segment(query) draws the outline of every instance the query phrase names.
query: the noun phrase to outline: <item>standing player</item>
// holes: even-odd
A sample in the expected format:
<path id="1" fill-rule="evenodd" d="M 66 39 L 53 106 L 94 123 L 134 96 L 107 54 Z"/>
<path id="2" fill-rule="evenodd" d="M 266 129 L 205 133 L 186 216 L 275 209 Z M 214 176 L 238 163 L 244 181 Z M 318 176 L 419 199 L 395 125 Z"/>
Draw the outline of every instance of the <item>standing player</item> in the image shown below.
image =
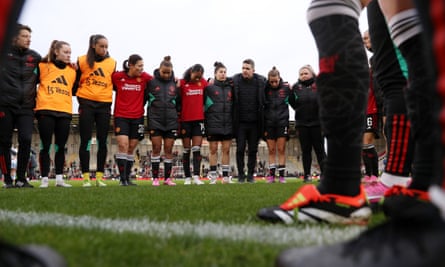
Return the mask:
<path id="1" fill-rule="evenodd" d="M 183 165 L 185 177 L 184 185 L 189 185 L 192 183 L 199 185 L 204 184 L 200 179 L 201 148 L 202 140 L 205 133 L 204 124 L 204 89 L 207 85 L 207 81 L 203 77 L 204 70 L 203 66 L 199 64 L 194 65 L 185 71 L 183 78 L 179 81 L 179 85 L 181 92 L 181 114 L 180 118 L 181 126 L 181 134 L 183 146 Z M 191 179 L 190 170 L 190 154 L 193 154 L 193 180 Z"/>
<path id="2" fill-rule="evenodd" d="M 123 62 L 123 71 L 113 73 L 112 78 L 114 89 L 116 93 L 114 111 L 114 131 L 117 139 L 119 152 L 115 155 L 120 175 L 120 184 L 123 186 L 137 185 L 131 181 L 130 176 L 131 171 L 134 161 L 134 151 L 140 140 L 144 139 L 144 95 L 147 84 L 153 77 L 144 71 L 144 62 L 141 56 L 134 54 Z"/>
<path id="3" fill-rule="evenodd" d="M 72 187 L 64 182 L 63 177 L 63 170 L 65 162 L 65 146 L 68 139 L 72 114 L 72 91 L 76 77 L 76 71 L 71 65 L 71 47 L 67 42 L 54 40 L 52 43 L 48 55 L 44 57 L 39 65 L 39 73 L 40 83 L 37 95 L 35 113 L 38 122 L 38 126 L 41 143 L 41 149 L 39 155 L 40 167 L 40 171 L 42 178 L 40 188 L 47 188 L 49 184 L 48 181 L 48 174 L 50 170 L 50 148 L 54 134 L 55 144 L 55 155 L 54 159 L 56 179 L 56 186 L 63 187 Z"/>
<path id="4" fill-rule="evenodd" d="M 0 124 L 0 167 L 4 177 L 4 188 L 10 188 L 14 187 L 11 177 L 11 161 L 10 150 L 12 146 L 12 139 L 14 128 L 18 129 L 18 141 L 19 145 L 17 159 L 17 178 L 15 182 L 15 187 L 33 187 L 26 179 L 25 174 L 30 155 L 35 103 L 36 91 L 36 86 L 38 78 L 38 64 L 41 60 L 41 56 L 36 52 L 30 48 L 31 38 L 31 28 L 25 25 L 16 25 L 12 42 L 12 46 L 8 52 L 5 60 L 2 64 L 0 82 Z"/>
<path id="5" fill-rule="evenodd" d="M 220 62 L 215 62 L 214 67 L 215 67 L 214 74 L 215 75 L 214 82 L 206 87 L 204 92 L 205 104 L 205 126 L 207 138 L 209 145 L 210 153 L 209 157 L 210 169 L 209 176 L 210 180 L 210 184 L 216 184 L 217 178 L 218 145 L 221 141 L 222 150 L 221 161 L 222 167 L 223 183 L 230 183 L 230 148 L 233 136 L 233 85 L 232 80 L 227 78 L 226 73 L 226 67 Z"/>
<path id="6" fill-rule="evenodd" d="M 280 183 L 285 183 L 285 162 L 286 164 L 285 149 L 286 143 L 289 137 L 288 128 L 289 130 L 289 108 L 288 103 L 291 91 L 288 83 L 283 81 L 278 70 L 274 67 L 268 72 L 268 78 L 265 89 L 265 107 L 264 124 L 265 128 L 264 137 L 267 142 L 269 154 L 269 174 L 267 178 L 267 183 L 273 183 L 275 178 L 275 172 L 278 168 Z M 278 153 L 278 165 L 276 163 Z"/>
<path id="7" fill-rule="evenodd" d="M 237 144 L 236 158 L 238 173 L 238 182 L 243 184 L 246 180 L 250 183 L 254 183 L 254 174 L 257 156 L 259 139 L 263 132 L 265 92 L 264 91 L 266 84 L 266 77 L 255 73 L 255 62 L 251 59 L 245 59 L 242 63 L 242 72 L 233 76 L 234 90 L 234 113 L 233 117 L 234 121 L 233 126 Z M 247 172 L 247 178 L 245 172 L 245 156 L 246 144 L 248 153 Z"/>
<path id="8" fill-rule="evenodd" d="M 324 148 L 324 143 L 319 112 L 319 92 L 316 83 L 316 75 L 313 69 L 310 65 L 304 65 L 299 69 L 298 76 L 299 74 L 298 82 L 292 86 L 292 95 L 289 99 L 289 103 L 295 111 L 295 125 L 298 132 L 299 140 L 302 151 L 302 157 L 304 176 L 304 181 L 308 183 L 311 179 L 312 149 L 313 149 L 317 158 L 321 173 L 323 173 L 323 166 L 326 155 Z"/>
<path id="9" fill-rule="evenodd" d="M 412 177 L 413 182 L 407 187 L 396 185 L 386 192 L 383 204 L 383 210 L 388 218 L 386 222 L 363 233 L 357 238 L 348 242 L 325 246 L 308 248 L 295 248 L 284 251 L 277 259 L 276 266 L 284 267 L 303 266 L 350 266 L 361 267 L 394 266 L 443 266 L 445 261 L 443 250 L 445 243 L 445 216 L 443 172 L 443 122 L 442 133 L 438 135 L 440 127 L 439 122 L 443 120 L 443 84 L 435 81 L 432 75 L 437 75 L 439 82 L 444 73 L 443 63 L 444 47 L 443 29 L 445 8 L 442 1 L 417 1 L 417 10 L 409 0 L 379 0 L 388 26 L 379 30 L 389 29 L 394 45 L 398 47 L 408 63 L 410 85 L 407 94 L 407 101 L 416 149 L 414 157 Z M 349 31 L 358 35 L 358 17 L 360 13 L 360 1 L 321 1 L 313 0 L 308 11 L 311 29 L 317 42 L 320 55 L 324 55 L 326 47 L 333 47 L 328 36 L 342 43 L 338 48 L 344 47 L 351 57 L 355 49 L 347 49 L 344 45 L 350 43 L 351 38 L 344 38 Z M 440 101 L 442 112 L 438 115 L 435 101 Z M 332 29 L 342 29 L 338 34 L 333 33 Z M 436 63 L 435 71 L 429 67 Z M 359 45 L 355 43 L 353 47 L 358 49 Z M 335 67 L 342 67 L 336 62 Z M 437 86 L 437 93 L 432 89 Z M 341 72 L 331 78 L 340 76 Z M 437 202 L 434 206 L 431 200 Z M 438 93 L 442 98 L 437 98 Z M 328 156 L 332 153 L 329 149 Z"/>
<path id="10" fill-rule="evenodd" d="M 170 56 L 166 56 L 160 64 L 159 68 L 154 71 L 154 78 L 149 82 L 145 97 L 148 102 L 147 108 L 148 122 L 148 129 L 152 143 L 151 166 L 152 170 L 153 186 L 159 186 L 159 173 L 162 143 L 164 142 L 163 148 L 165 156 L 164 163 L 164 185 L 173 186 L 177 185 L 172 180 L 171 175 L 173 155 L 172 151 L 174 142 L 178 135 L 177 131 L 178 127 L 178 113 L 180 109 L 180 93 L 176 83 Z"/>
<path id="11" fill-rule="evenodd" d="M 102 181 L 107 153 L 107 139 L 111 114 L 111 110 L 113 86 L 111 77 L 116 67 L 116 61 L 108 54 L 108 41 L 106 37 L 100 34 L 90 36 L 87 54 L 78 58 L 78 67 L 77 74 L 78 88 L 76 93 L 79 104 L 79 122 L 80 140 L 79 155 L 84 182 L 83 187 L 91 187 L 90 178 L 90 151 L 92 134 L 94 126 L 96 126 L 96 136 L 98 143 L 98 149 L 96 157 L 97 161 L 96 176 L 96 185 L 102 187 L 107 185 Z"/>
<path id="12" fill-rule="evenodd" d="M 370 82 L 368 94 L 368 99 L 366 117 L 366 123 L 365 132 L 363 138 L 363 144 L 362 157 L 365 169 L 365 175 L 362 180 L 365 183 L 372 183 L 377 182 L 377 177 L 379 176 L 378 163 L 378 154 L 375 145 L 375 139 L 379 139 L 381 116 L 380 106 L 377 102 L 378 101 L 376 92 L 378 89 L 377 83 L 373 80 L 373 72 L 372 68 L 373 60 L 373 56 L 370 60 Z M 370 52 L 372 52 L 371 42 L 369 32 L 365 31 L 363 34 L 363 41 L 366 49 Z"/>

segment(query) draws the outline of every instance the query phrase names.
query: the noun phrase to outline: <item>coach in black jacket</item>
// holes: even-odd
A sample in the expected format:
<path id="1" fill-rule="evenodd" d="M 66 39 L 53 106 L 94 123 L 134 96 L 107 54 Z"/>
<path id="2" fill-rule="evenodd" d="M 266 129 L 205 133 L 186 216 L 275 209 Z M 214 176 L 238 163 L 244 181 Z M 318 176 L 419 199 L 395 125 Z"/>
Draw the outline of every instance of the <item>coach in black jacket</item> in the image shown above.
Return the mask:
<path id="1" fill-rule="evenodd" d="M 19 147 L 18 154 L 16 187 L 32 187 L 25 178 L 25 174 L 30 154 L 34 115 L 33 110 L 35 106 L 36 89 L 36 85 L 38 81 L 38 64 L 41 60 L 41 56 L 36 52 L 29 48 L 31 40 L 31 29 L 27 26 L 18 24 L 16 29 L 11 50 L 7 53 L 5 62 L 2 66 L 0 77 L 0 163 L 1 172 L 4 174 L 4 187 L 9 189 L 13 187 L 10 171 L 11 166 L 10 151 L 12 144 L 12 137 L 14 128 L 18 129 L 18 139 Z"/>
<path id="2" fill-rule="evenodd" d="M 259 139 L 263 131 L 264 111 L 265 96 L 264 91 L 266 83 L 266 78 L 255 73 L 255 66 L 254 61 L 250 59 L 243 60 L 242 73 L 237 74 L 233 77 L 234 89 L 234 132 L 237 142 L 237 150 L 236 154 L 237 160 L 238 178 L 238 182 L 243 183 L 246 179 L 244 168 L 244 155 L 247 142 L 248 148 L 247 181 L 253 184 L 254 180 L 253 178 Z"/>
<path id="3" fill-rule="evenodd" d="M 309 181 L 311 176 L 312 154 L 312 149 L 314 149 L 320 167 L 320 171 L 323 172 L 323 163 L 326 157 L 326 153 L 324 149 L 324 142 L 321 128 L 321 124 L 319 114 L 319 106 L 317 86 L 316 87 L 315 78 L 316 74 L 310 65 L 305 65 L 299 69 L 299 78 L 297 83 L 292 86 L 292 95 L 289 99 L 289 103 L 295 111 L 295 125 L 298 132 L 301 147 L 304 173 L 304 180 Z"/>

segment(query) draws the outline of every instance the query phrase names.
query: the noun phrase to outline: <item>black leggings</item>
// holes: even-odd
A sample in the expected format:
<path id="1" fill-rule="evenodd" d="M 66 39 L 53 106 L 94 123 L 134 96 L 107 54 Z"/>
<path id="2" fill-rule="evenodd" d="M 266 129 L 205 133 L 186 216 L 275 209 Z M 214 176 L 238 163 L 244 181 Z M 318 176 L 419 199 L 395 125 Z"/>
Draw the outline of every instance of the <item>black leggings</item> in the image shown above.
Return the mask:
<path id="1" fill-rule="evenodd" d="M 320 166 L 320 170 L 323 171 L 323 163 L 326 156 L 324 149 L 324 144 L 320 126 L 315 126 L 313 127 L 298 127 L 299 139 L 302 151 L 302 159 L 303 163 L 304 175 L 306 176 L 310 175 L 311 166 L 312 162 L 312 148 L 313 148 L 317 158 L 317 160 Z"/>
<path id="2" fill-rule="evenodd" d="M 63 169 L 65 161 L 65 145 L 67 141 L 69 134 L 71 118 L 65 117 L 61 117 L 49 116 L 45 115 L 43 116 L 37 116 L 39 133 L 40 137 L 41 145 L 41 149 L 39 155 L 40 171 L 42 177 L 47 177 L 50 170 L 50 150 L 52 139 L 53 133 L 55 138 L 55 154 L 54 158 L 55 168 L 55 174 L 63 174 Z"/>
<path id="3" fill-rule="evenodd" d="M 6 107 L 0 107 L 0 112 L 5 115 L 0 117 L 0 167 L 4 177 L 4 182 L 8 184 L 13 183 L 10 175 L 11 163 L 10 151 L 12 144 L 12 139 L 14 128 L 18 129 L 18 143 L 19 145 L 17 163 L 17 180 L 24 181 L 25 179 L 25 174 L 28 164 L 30 154 L 32 135 L 34 115 L 32 110 L 26 110 L 19 112 L 16 110 Z"/>
<path id="4" fill-rule="evenodd" d="M 97 164 L 96 171 L 100 172 L 104 172 L 105 164 L 107 153 L 107 141 L 108 131 L 110 127 L 110 107 L 92 108 L 85 106 L 80 106 L 81 113 L 79 115 L 79 120 L 80 142 L 79 155 L 82 173 L 86 173 L 90 171 L 89 167 L 90 159 L 90 149 L 93 127 L 96 126 L 96 137 L 98 146 L 97 153 Z"/>

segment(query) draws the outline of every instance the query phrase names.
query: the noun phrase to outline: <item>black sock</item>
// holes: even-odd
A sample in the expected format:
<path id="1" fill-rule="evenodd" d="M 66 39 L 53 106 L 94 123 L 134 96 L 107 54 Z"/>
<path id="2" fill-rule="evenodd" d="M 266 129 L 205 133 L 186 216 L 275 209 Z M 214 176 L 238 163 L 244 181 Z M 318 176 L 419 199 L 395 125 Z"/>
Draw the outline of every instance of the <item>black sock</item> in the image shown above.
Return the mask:
<path id="1" fill-rule="evenodd" d="M 362 156 L 365 167 L 365 171 L 366 175 L 370 176 L 373 175 L 378 176 L 378 155 L 375 147 L 373 144 L 363 145 Z"/>
<path id="2" fill-rule="evenodd" d="M 432 80 L 431 76 L 428 72 L 426 56 L 422 55 L 425 51 L 421 34 L 417 34 L 400 44 L 399 48 L 408 64 L 409 76 L 409 85 L 406 91 L 406 98 L 408 115 L 410 120 L 413 139 L 415 145 L 412 166 L 412 183 L 410 187 L 422 190 L 427 190 L 432 181 L 436 179 L 434 176 L 436 167 L 440 164 L 439 159 L 440 147 L 436 145 L 440 142 L 439 126 L 435 119 L 435 104 Z"/>
<path id="3" fill-rule="evenodd" d="M 119 171 L 120 179 L 121 182 L 125 181 L 126 173 L 126 169 L 127 162 L 126 155 L 124 154 L 116 154 L 116 160 L 117 166 Z"/>
<path id="4" fill-rule="evenodd" d="M 411 127 L 406 114 L 393 114 L 386 116 L 385 133 L 387 136 L 387 161 L 385 167 L 385 172 L 395 175 L 408 177 L 411 172 L 411 170 L 413 151 L 413 144 L 411 132 Z"/>
<path id="5" fill-rule="evenodd" d="M 378 164 L 379 160 L 377 151 L 374 146 L 374 148 L 372 152 L 371 150 L 372 155 L 373 155 L 371 159 L 371 175 L 373 175 L 377 177 L 379 176 L 379 171 Z"/>
<path id="6" fill-rule="evenodd" d="M 152 173 L 152 177 L 153 179 L 157 179 L 159 176 L 159 170 L 160 160 L 160 156 L 153 157 L 152 155 L 151 159 Z"/>
<path id="7" fill-rule="evenodd" d="M 132 170 L 132 169 L 134 162 L 134 158 L 130 159 L 128 158 L 130 157 L 127 157 L 126 168 L 126 176 L 125 176 L 127 181 L 131 180 L 130 179 L 130 177 Z"/>
<path id="8" fill-rule="evenodd" d="M 360 169 L 361 161 L 362 139 L 364 128 L 366 100 L 369 83 L 369 72 L 367 59 L 358 25 L 358 19 L 345 15 L 332 15 L 315 19 L 309 24 L 318 47 L 320 62 L 320 73 L 316 82 L 319 91 L 320 107 L 320 118 L 323 131 L 327 139 L 327 156 L 324 167 L 324 177 L 318 187 L 320 193 L 329 193 L 354 196 L 359 193 L 361 173 Z"/>
<path id="9" fill-rule="evenodd" d="M 188 149 L 184 149 L 183 154 L 183 158 L 182 162 L 183 162 L 184 175 L 186 178 L 190 178 L 191 177 L 190 166 L 190 150 Z"/>
<path id="10" fill-rule="evenodd" d="M 404 91 L 406 91 L 408 73 L 407 72 L 406 62 L 400 54 L 399 50 L 395 48 L 393 40 L 391 39 L 386 20 L 381 10 L 377 1 L 371 1 L 367 7 L 369 28 L 369 32 L 373 51 L 374 51 L 372 68 L 376 82 L 381 89 L 385 100 L 385 114 L 386 118 L 385 129 L 387 152 L 387 163 L 385 167 L 385 172 L 400 176 L 407 176 L 411 172 L 413 141 L 410 133 L 411 127 L 408 121 Z"/>
<path id="11" fill-rule="evenodd" d="M 276 167 L 276 165 L 275 164 L 271 164 L 269 167 L 269 176 L 275 177 Z"/>
<path id="12" fill-rule="evenodd" d="M 165 159 L 164 162 L 164 178 L 167 179 L 167 178 L 171 178 L 172 164 L 172 159 Z"/>
<path id="13" fill-rule="evenodd" d="M 285 173 L 285 165 L 279 165 L 278 167 L 279 175 L 280 177 L 284 177 Z"/>
<path id="14" fill-rule="evenodd" d="M 228 165 L 222 165 L 222 173 L 223 177 L 228 177 L 229 175 L 230 170 L 230 166 Z"/>
<path id="15" fill-rule="evenodd" d="M 196 175 L 200 175 L 200 169 L 201 157 L 200 150 L 196 151 L 193 151 L 193 174 Z"/>

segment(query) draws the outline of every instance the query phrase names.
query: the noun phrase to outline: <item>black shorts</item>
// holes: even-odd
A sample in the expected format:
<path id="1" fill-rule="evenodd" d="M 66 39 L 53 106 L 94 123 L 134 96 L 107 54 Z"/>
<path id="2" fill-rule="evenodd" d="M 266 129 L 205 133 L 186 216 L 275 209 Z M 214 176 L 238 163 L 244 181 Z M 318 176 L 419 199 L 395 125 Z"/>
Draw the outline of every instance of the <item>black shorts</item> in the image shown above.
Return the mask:
<path id="1" fill-rule="evenodd" d="M 366 117 L 366 123 L 365 132 L 369 132 L 374 133 L 375 138 L 377 139 L 379 138 L 380 128 L 380 116 L 378 113 L 374 113 L 372 114 L 367 114 Z"/>
<path id="2" fill-rule="evenodd" d="M 204 136 L 205 132 L 204 122 L 202 121 L 189 121 L 187 122 L 181 122 L 181 138 L 191 138 L 194 136 Z"/>
<path id="3" fill-rule="evenodd" d="M 222 141 L 231 140 L 233 138 L 232 135 L 208 135 L 207 137 L 207 141 L 211 142 L 218 141 Z"/>
<path id="4" fill-rule="evenodd" d="M 266 127 L 264 134 L 264 138 L 267 140 L 268 139 L 276 139 L 282 137 L 289 138 L 289 127 L 287 126 L 283 126 L 281 127 Z"/>
<path id="5" fill-rule="evenodd" d="M 178 135 L 177 132 L 177 130 L 174 130 L 164 131 L 152 129 L 149 132 L 150 137 L 154 137 L 161 136 L 164 138 L 167 138 L 176 139 Z"/>
<path id="6" fill-rule="evenodd" d="M 140 139 L 140 131 L 144 132 L 144 119 L 143 117 L 134 119 L 135 118 L 127 118 L 115 117 L 114 120 L 114 130 L 115 136 L 121 135 L 125 135 L 129 137 L 129 139 Z"/>

